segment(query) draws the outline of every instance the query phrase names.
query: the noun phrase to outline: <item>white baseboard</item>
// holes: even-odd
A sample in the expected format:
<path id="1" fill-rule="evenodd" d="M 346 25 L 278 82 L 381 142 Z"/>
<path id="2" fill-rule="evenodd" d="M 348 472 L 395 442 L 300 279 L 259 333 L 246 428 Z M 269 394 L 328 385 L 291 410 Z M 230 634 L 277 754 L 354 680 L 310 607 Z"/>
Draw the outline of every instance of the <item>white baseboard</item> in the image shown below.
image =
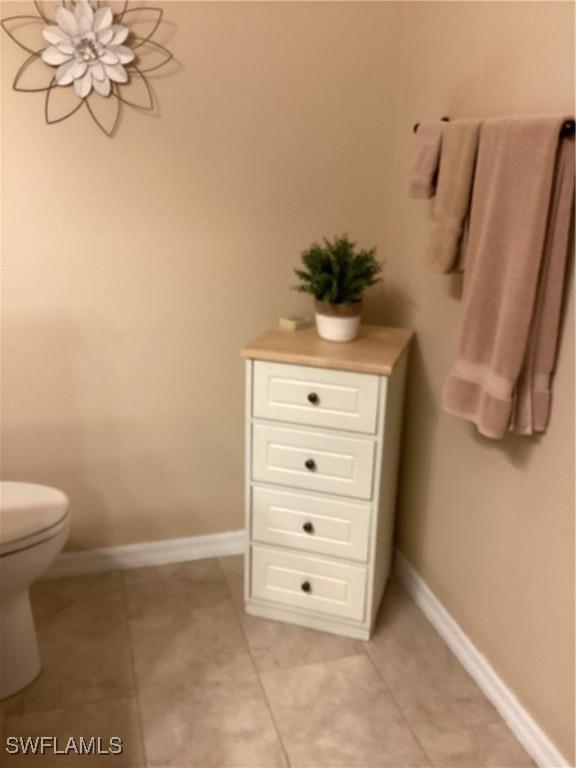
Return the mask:
<path id="1" fill-rule="evenodd" d="M 569 764 L 531 716 L 452 617 L 418 574 L 401 553 L 397 550 L 395 565 L 396 576 L 437 631 L 506 722 L 508 726 L 540 768 L 570 768 Z"/>
<path id="2" fill-rule="evenodd" d="M 43 578 L 55 578 L 113 570 L 134 568 L 244 553 L 247 540 L 245 530 L 239 530 L 216 534 L 174 539 L 74 552 L 63 552 L 46 573 Z"/>

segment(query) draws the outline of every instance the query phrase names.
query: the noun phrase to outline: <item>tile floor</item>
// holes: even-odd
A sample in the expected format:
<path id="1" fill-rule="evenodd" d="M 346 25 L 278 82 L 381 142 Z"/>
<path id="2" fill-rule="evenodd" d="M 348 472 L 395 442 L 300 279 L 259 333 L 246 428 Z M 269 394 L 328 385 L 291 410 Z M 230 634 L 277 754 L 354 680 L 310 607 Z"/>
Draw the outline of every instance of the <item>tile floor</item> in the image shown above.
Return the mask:
<path id="1" fill-rule="evenodd" d="M 248 616 L 242 611 L 242 558 L 233 557 L 40 582 L 33 588 L 33 602 L 44 661 L 44 672 L 29 688 L 1 704 L 3 736 L 57 735 L 63 740 L 70 736 L 121 736 L 125 747 L 123 755 L 106 757 L 3 756 L 5 768 L 35 766 L 50 768 L 174 766 L 180 768 L 276 768 L 416 768 L 429 765 L 448 768 L 517 768 L 534 765 L 487 700 L 403 590 L 393 582 L 388 585 L 375 638 L 366 643 Z"/>

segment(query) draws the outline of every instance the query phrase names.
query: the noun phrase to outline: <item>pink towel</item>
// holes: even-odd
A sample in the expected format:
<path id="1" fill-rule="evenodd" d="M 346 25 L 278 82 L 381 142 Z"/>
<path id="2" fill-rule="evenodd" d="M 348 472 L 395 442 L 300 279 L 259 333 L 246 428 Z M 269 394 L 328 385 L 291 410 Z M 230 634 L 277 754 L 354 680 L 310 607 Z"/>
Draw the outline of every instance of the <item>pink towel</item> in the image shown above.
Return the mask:
<path id="1" fill-rule="evenodd" d="M 436 194 L 433 212 L 433 222 L 428 250 L 428 264 L 432 271 L 446 273 L 463 270 L 460 250 L 469 210 L 477 154 L 480 120 L 457 120 L 447 124 L 443 133 L 441 154 Z"/>
<path id="2" fill-rule="evenodd" d="M 559 138 L 565 116 L 552 117 L 491 119 L 482 124 L 472 204 L 466 264 L 464 321 L 459 353 L 445 386 L 443 404 L 445 410 L 472 421 L 483 435 L 499 439 L 509 427 L 522 434 L 543 431 L 547 425 L 550 401 L 549 384 L 554 365 L 558 340 L 559 315 L 564 282 L 574 190 L 574 140 Z"/>
<path id="3" fill-rule="evenodd" d="M 409 189 L 410 196 L 414 198 L 430 198 L 434 196 L 436 187 L 436 181 L 440 157 L 442 137 L 446 123 L 441 121 L 420 124 L 416 133 L 416 141 L 417 151 Z"/>

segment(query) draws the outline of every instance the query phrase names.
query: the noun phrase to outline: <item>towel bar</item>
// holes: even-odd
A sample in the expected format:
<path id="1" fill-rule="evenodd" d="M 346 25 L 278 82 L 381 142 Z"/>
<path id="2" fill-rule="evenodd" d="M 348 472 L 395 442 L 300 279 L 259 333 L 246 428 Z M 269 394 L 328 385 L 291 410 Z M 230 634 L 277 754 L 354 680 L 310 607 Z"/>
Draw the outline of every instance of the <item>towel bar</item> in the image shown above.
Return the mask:
<path id="1" fill-rule="evenodd" d="M 570 119 L 564 122 L 561 128 L 560 135 L 563 137 L 569 137 L 575 135 L 575 131 L 576 125 L 575 120 Z M 413 132 L 416 133 L 420 125 L 419 122 L 413 125 Z M 442 117 L 440 121 L 449 122 L 449 117 Z"/>

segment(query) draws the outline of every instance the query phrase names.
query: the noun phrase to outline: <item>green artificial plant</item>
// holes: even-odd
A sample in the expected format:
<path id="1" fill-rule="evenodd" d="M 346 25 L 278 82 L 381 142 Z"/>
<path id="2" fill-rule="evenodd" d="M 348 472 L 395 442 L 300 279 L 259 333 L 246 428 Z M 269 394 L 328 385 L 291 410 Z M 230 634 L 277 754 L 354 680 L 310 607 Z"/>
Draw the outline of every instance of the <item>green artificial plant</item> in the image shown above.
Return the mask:
<path id="1" fill-rule="evenodd" d="M 375 259 L 376 248 L 356 251 L 356 243 L 351 241 L 347 235 L 336 236 L 332 242 L 323 237 L 323 244 L 315 243 L 302 253 L 302 261 L 306 269 L 294 269 L 295 274 L 300 280 L 300 284 L 293 286 L 294 290 L 311 294 L 319 301 L 335 304 L 351 304 L 359 301 L 367 288 L 380 281 L 378 276 L 383 266 Z"/>

